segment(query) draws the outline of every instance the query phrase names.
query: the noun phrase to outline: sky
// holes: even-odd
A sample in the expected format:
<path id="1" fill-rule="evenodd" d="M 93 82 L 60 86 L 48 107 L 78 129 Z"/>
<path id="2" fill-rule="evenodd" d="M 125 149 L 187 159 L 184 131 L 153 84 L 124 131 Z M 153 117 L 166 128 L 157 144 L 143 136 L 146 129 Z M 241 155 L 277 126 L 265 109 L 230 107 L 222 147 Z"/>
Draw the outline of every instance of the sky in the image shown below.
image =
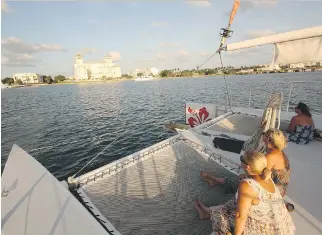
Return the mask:
<path id="1" fill-rule="evenodd" d="M 144 1 L 6 1 L 2 1 L 1 10 L 1 77 L 11 76 L 15 73 L 30 72 L 55 76 L 59 74 L 67 76 L 73 76 L 73 68 L 76 53 L 82 53 L 85 62 L 102 61 L 106 54 L 110 54 L 117 65 L 121 66 L 122 73 L 126 73 L 136 68 L 141 68 L 155 67 L 159 69 L 193 69 L 204 62 L 219 46 L 220 38 L 219 33 L 221 28 L 227 26 L 230 13 L 234 0 L 192 1 L 171 0 L 155 1 Z M 232 26 L 233 34 L 228 43 L 281 32 L 322 25 L 321 11 L 322 7 L 322 1 L 296 0 L 241 0 L 241 4 Z M 265 64 L 272 62 L 272 46 L 222 54 L 224 66 L 235 66 Z M 220 66 L 219 56 L 216 56 L 204 65 L 205 69 Z"/>

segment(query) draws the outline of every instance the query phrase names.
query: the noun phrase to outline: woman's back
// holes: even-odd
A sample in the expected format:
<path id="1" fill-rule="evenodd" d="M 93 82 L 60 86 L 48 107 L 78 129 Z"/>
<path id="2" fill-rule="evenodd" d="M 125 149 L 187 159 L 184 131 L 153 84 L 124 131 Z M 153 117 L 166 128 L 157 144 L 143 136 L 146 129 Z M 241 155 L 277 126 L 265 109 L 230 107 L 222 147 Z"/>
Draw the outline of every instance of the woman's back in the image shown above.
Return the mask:
<path id="1" fill-rule="evenodd" d="M 287 135 L 289 140 L 298 144 L 308 144 L 312 139 L 313 141 L 314 122 L 308 106 L 305 104 L 301 102 L 300 101 L 294 111 L 298 114 L 292 118 L 287 130 Z"/>
<path id="2" fill-rule="evenodd" d="M 286 155 L 282 150 L 274 149 L 270 149 L 267 153 L 266 155 L 267 159 L 268 168 L 277 170 L 286 168 L 288 169 L 290 168 L 289 161 Z"/>
<path id="3" fill-rule="evenodd" d="M 272 181 L 266 183 L 262 183 L 250 178 L 244 179 L 244 181 L 248 183 L 253 191 L 257 196 L 256 204 L 251 206 L 248 216 L 247 223 L 249 224 L 245 228 L 244 234 L 252 235 L 259 234 L 268 234 L 285 235 L 294 234 L 295 227 L 293 223 L 292 219 L 287 210 L 285 206 L 284 200 Z"/>
<path id="4" fill-rule="evenodd" d="M 292 120 L 294 117 L 294 121 L 296 125 L 308 126 L 313 125 L 313 120 L 312 118 L 302 114 L 300 114 L 298 115 L 293 117 Z"/>
<path id="5" fill-rule="evenodd" d="M 273 149 L 268 152 L 266 156 L 267 158 L 268 168 L 271 169 L 272 173 L 272 179 L 276 185 L 280 192 L 282 196 L 284 196 L 290 179 L 290 172 L 291 172 L 290 168 L 290 164 L 288 159 L 284 152 L 280 150 L 274 149 Z"/>
<path id="6" fill-rule="evenodd" d="M 288 131 L 290 133 L 287 133 L 288 140 L 294 142 L 298 144 L 308 144 L 313 138 L 314 127 L 314 123 L 312 118 L 304 115 L 299 115 L 294 117 L 293 117 L 289 126 Z"/>

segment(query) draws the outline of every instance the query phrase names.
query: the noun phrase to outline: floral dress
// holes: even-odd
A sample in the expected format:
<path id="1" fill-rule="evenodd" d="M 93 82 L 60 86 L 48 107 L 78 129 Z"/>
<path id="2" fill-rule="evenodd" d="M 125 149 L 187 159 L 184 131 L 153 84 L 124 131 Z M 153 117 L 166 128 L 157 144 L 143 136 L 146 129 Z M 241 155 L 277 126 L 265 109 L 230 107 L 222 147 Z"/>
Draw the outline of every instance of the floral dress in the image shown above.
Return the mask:
<path id="1" fill-rule="evenodd" d="M 275 185 L 275 192 L 271 193 L 266 190 L 256 181 L 248 178 L 249 179 L 244 179 L 258 195 L 259 199 L 259 204 L 251 206 L 245 226 L 243 235 L 256 235 L 260 234 L 265 235 L 294 235 L 295 227 L 291 217 L 286 208 L 282 196 Z M 231 200 L 224 204 L 210 208 L 210 214 L 212 222 L 212 226 L 217 235 L 222 235 L 227 234 L 228 231 L 233 232 L 234 228 L 236 209 L 236 203 L 238 196 L 238 191 L 235 199 Z"/>
<path id="2" fill-rule="evenodd" d="M 314 127 L 313 125 L 307 126 L 300 125 L 296 125 L 295 127 L 295 131 L 292 133 L 286 133 L 288 140 L 297 144 L 307 144 L 312 140 L 313 140 Z"/>

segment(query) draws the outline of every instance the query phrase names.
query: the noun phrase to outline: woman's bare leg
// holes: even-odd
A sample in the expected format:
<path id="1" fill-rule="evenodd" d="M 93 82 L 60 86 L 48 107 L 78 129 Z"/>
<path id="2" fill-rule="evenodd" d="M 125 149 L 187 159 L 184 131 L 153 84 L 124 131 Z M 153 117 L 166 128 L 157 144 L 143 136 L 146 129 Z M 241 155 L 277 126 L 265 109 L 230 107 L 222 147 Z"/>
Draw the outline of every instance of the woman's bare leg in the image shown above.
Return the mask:
<path id="1" fill-rule="evenodd" d="M 201 171 L 200 176 L 210 185 L 208 186 L 213 186 L 220 185 L 224 184 L 224 178 L 219 178 L 211 175 L 206 172 Z"/>
<path id="2" fill-rule="evenodd" d="M 198 212 L 199 214 L 199 218 L 202 220 L 211 218 L 210 217 L 210 209 L 207 207 L 202 203 L 198 200 L 195 200 L 194 204 L 195 208 Z"/>

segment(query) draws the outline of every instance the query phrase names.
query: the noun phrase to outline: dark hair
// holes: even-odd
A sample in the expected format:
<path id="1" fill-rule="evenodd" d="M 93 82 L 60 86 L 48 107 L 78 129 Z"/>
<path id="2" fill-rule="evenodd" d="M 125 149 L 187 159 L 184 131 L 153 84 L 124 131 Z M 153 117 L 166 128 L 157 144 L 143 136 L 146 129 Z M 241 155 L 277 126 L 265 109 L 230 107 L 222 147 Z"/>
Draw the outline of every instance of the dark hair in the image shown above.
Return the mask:
<path id="1" fill-rule="evenodd" d="M 305 104 L 301 102 L 299 102 L 296 108 L 300 110 L 305 116 L 312 117 L 312 116 L 309 110 L 309 107 Z"/>

